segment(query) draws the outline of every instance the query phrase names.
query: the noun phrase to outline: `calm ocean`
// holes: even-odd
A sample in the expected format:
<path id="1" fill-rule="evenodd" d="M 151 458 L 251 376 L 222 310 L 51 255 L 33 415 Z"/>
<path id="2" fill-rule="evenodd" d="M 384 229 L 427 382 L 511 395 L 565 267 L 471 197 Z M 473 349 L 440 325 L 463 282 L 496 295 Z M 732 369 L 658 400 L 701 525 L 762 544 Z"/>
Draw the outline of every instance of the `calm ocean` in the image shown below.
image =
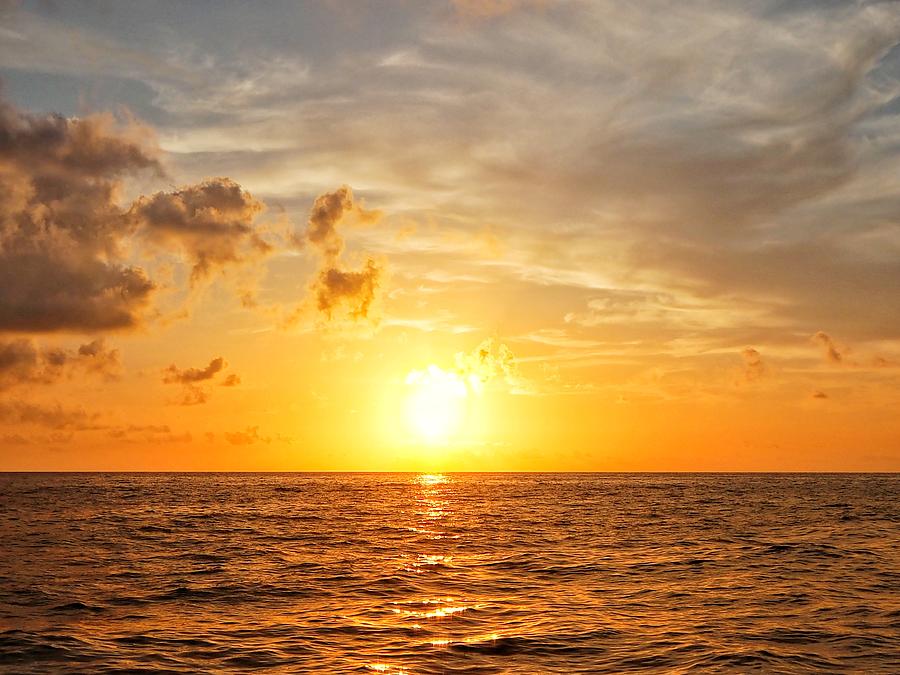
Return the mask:
<path id="1" fill-rule="evenodd" d="M 717 672 L 900 672 L 900 475 L 527 474 L 0 474 L 0 669 L 12 672 L 214 671 L 444 673 Z"/>

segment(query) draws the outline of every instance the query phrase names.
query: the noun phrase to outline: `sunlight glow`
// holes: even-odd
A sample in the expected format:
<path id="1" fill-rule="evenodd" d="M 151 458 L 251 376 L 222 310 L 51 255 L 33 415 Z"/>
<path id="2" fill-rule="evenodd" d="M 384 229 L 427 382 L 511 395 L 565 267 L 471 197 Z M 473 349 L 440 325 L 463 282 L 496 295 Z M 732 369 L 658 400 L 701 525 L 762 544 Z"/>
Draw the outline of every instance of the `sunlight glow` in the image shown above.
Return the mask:
<path id="1" fill-rule="evenodd" d="M 464 418 L 465 408 L 464 402 L 468 395 L 468 387 L 466 381 L 456 373 L 444 371 L 434 364 L 423 371 L 414 370 L 406 377 L 406 383 L 411 389 L 406 404 L 406 414 L 407 422 L 412 431 L 429 443 L 437 443 L 446 442 L 460 427 Z"/>

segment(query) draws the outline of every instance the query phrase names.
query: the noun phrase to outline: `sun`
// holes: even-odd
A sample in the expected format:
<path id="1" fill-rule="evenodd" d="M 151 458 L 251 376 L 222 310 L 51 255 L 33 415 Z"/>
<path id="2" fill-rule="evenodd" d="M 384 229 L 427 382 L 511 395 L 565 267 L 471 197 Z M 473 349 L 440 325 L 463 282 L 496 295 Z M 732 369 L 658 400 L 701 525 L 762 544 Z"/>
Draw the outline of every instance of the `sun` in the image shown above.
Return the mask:
<path id="1" fill-rule="evenodd" d="M 414 370 L 406 377 L 406 383 L 410 389 L 405 408 L 407 425 L 418 437 L 430 443 L 445 443 L 461 428 L 465 414 L 465 400 L 469 394 L 466 382 L 456 373 L 445 371 L 432 364 L 424 371 Z"/>

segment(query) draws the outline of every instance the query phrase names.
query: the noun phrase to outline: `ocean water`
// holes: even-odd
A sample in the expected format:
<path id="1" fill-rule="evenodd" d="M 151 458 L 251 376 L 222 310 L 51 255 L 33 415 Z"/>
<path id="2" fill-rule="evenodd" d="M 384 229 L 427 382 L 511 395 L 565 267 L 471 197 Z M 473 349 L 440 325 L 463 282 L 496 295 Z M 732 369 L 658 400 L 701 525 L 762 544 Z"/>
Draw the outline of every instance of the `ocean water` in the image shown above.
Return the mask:
<path id="1" fill-rule="evenodd" d="M 246 671 L 344 673 L 900 672 L 900 475 L 543 474 L 1 474 L 0 479 L 0 669 L 5 672 Z"/>

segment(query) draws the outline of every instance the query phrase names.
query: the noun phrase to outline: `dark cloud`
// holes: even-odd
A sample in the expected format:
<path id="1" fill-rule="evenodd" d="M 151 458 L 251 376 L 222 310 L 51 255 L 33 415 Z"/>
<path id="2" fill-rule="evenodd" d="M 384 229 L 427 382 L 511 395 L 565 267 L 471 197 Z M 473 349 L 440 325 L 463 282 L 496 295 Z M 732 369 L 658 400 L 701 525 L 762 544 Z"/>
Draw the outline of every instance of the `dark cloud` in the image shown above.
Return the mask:
<path id="1" fill-rule="evenodd" d="M 89 343 L 81 345 L 78 349 L 76 362 L 89 372 L 101 374 L 107 377 L 114 377 L 120 373 L 121 365 L 118 349 L 107 349 L 104 338 L 98 338 Z"/>
<path id="2" fill-rule="evenodd" d="M 383 269 L 371 256 L 358 270 L 346 269 L 342 260 L 345 243 L 337 228 L 344 219 L 351 215 L 362 223 L 371 223 L 380 219 L 380 212 L 367 210 L 355 202 L 351 188 L 345 185 L 335 191 L 318 196 L 311 210 L 305 234 L 305 241 L 317 250 L 321 257 L 321 264 L 312 286 L 318 312 L 330 320 L 339 308 L 344 308 L 348 316 L 354 320 L 367 318 L 380 286 Z"/>
<path id="3" fill-rule="evenodd" d="M 180 369 L 173 363 L 163 371 L 163 382 L 169 384 L 176 383 L 191 384 L 212 379 L 227 366 L 223 357 L 216 357 L 204 368 L 194 368 Z"/>
<path id="4" fill-rule="evenodd" d="M 191 281 L 198 281 L 227 266 L 258 259 L 272 250 L 253 222 L 264 206 L 229 178 L 216 178 L 175 190 L 138 198 L 128 209 L 119 204 L 123 180 L 145 173 L 163 175 L 151 133 L 131 119 L 119 124 L 110 114 L 68 119 L 58 115 L 31 115 L 0 101 L 0 331 L 37 332 L 66 331 L 84 332 L 131 328 L 139 324 L 157 286 L 142 268 L 124 260 L 125 246 L 145 241 L 181 253 L 191 266 Z"/>
<path id="5" fill-rule="evenodd" d="M 96 375 L 108 378 L 116 377 L 121 372 L 121 364 L 118 350 L 108 348 L 103 338 L 81 345 L 76 351 L 59 348 L 43 349 L 31 339 L 21 338 L 5 342 L 0 342 L 0 390 L 23 384 L 48 384 L 78 374 Z"/>
<path id="6" fill-rule="evenodd" d="M 0 331 L 89 331 L 132 327 L 138 322 L 140 311 L 148 304 L 154 285 L 142 269 L 120 262 L 121 239 L 130 231 L 126 216 L 116 203 L 122 178 L 143 171 L 162 171 L 146 132 L 133 122 L 120 126 L 110 115 L 96 115 L 73 120 L 56 115 L 30 115 L 0 101 Z"/>
<path id="7" fill-rule="evenodd" d="M 145 236 L 152 241 L 167 247 L 181 250 L 192 265 L 191 280 L 195 281 L 208 277 L 212 272 L 228 265 L 241 263 L 271 252 L 272 246 L 263 240 L 254 224 L 254 219 L 264 209 L 263 204 L 229 178 L 214 178 L 195 185 L 184 187 L 169 193 L 159 192 L 149 197 L 141 197 L 132 206 L 131 215 Z"/>
<path id="8" fill-rule="evenodd" d="M 817 390 L 812 393 L 812 398 L 819 399 L 828 399 L 829 397 L 827 394 L 819 390 Z"/>
<path id="9" fill-rule="evenodd" d="M 824 356 L 828 362 L 841 365 L 844 361 L 844 355 L 830 336 L 822 331 L 819 331 L 813 335 L 812 339 L 819 344 L 823 348 Z"/>
<path id="10" fill-rule="evenodd" d="M 43 356 L 31 340 L 21 339 L 5 343 L 0 343 L 0 388 L 4 388 L 14 384 L 25 382 L 45 382 L 54 379 L 45 374 L 42 362 Z"/>
<path id="11" fill-rule="evenodd" d="M 163 370 L 162 382 L 166 384 L 183 384 L 182 396 L 175 402 L 179 405 L 186 406 L 203 404 L 209 400 L 210 392 L 202 387 L 202 383 L 210 382 L 228 367 L 223 357 L 215 357 L 205 368 L 193 368 L 179 369 L 174 363 Z M 221 382 L 222 386 L 232 387 L 240 383 L 239 375 L 230 372 Z"/>

